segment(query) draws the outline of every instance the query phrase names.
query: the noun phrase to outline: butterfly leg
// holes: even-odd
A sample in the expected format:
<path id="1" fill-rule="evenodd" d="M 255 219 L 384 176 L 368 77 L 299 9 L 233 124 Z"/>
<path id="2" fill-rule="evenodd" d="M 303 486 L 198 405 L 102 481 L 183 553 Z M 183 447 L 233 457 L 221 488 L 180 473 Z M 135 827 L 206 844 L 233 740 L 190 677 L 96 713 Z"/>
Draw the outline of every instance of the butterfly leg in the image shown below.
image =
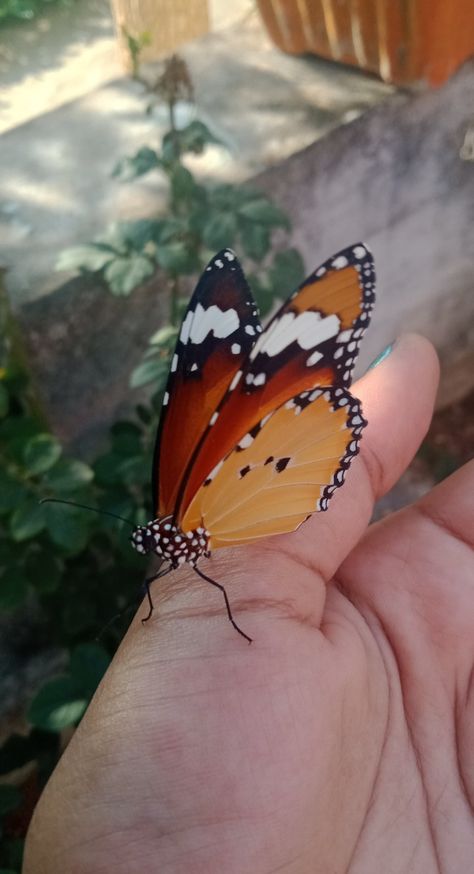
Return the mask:
<path id="1" fill-rule="evenodd" d="M 202 572 L 195 566 L 194 567 L 195 572 L 203 579 L 220 590 L 222 593 L 224 598 L 229 620 L 237 632 L 247 640 L 249 644 L 253 641 L 248 635 L 244 633 L 234 620 L 226 590 L 223 585 L 213 580 Z"/>
<path id="2" fill-rule="evenodd" d="M 174 568 L 171 566 L 164 571 L 160 571 L 152 576 L 145 579 L 142 585 L 142 587 L 147 597 L 148 602 L 149 606 L 149 611 L 146 617 L 142 618 L 142 625 L 149 621 L 154 611 L 154 605 L 151 596 L 151 592 L 150 588 L 152 583 L 156 580 L 160 578 L 170 572 Z"/>
<path id="3" fill-rule="evenodd" d="M 151 577 L 145 579 L 143 585 L 148 601 L 149 607 L 149 611 L 146 617 L 142 618 L 142 624 L 148 622 L 152 615 L 154 610 L 153 602 L 151 596 L 150 587 L 151 583 L 155 581 L 159 576 L 158 574 Z"/>

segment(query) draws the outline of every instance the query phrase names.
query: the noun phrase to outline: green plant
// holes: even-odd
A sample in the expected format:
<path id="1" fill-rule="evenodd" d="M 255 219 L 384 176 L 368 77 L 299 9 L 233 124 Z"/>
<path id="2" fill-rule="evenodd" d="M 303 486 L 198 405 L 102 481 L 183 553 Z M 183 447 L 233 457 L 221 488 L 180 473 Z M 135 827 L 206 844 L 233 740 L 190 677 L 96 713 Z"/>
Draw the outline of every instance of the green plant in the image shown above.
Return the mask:
<path id="1" fill-rule="evenodd" d="M 14 20 L 30 20 L 41 13 L 46 11 L 46 8 L 55 3 L 59 3 L 62 5 L 70 5 L 73 0 L 0 0 L 0 27 L 4 22 L 8 23 Z"/>
<path id="2" fill-rule="evenodd" d="M 155 100 L 164 100 L 168 108 L 169 129 L 162 138 L 159 148 L 144 146 L 135 154 L 119 161 L 112 173 L 126 182 L 156 171 L 166 180 L 167 197 L 165 207 L 159 215 L 113 226 L 96 241 L 67 250 L 60 255 L 57 268 L 100 274 L 114 295 L 129 295 L 137 285 L 153 276 L 158 268 L 165 277 L 162 288 L 170 293 L 169 322 L 152 335 L 143 361 L 131 376 L 132 388 L 152 383 L 156 390 L 164 388 L 170 357 L 189 291 L 188 277 L 198 273 L 216 251 L 224 247 L 235 247 L 244 258 L 247 275 L 262 315 L 266 316 L 276 297 L 283 297 L 304 278 L 304 267 L 300 254 L 293 248 L 282 248 L 275 255 L 272 251 L 272 235 L 275 230 L 288 231 L 290 227 L 288 217 L 260 191 L 247 185 L 207 184 L 199 182 L 186 165 L 188 155 L 203 153 L 207 147 L 219 142 L 206 125 L 196 118 L 181 129 L 176 124 L 176 107 L 179 101 L 193 99 L 193 90 L 187 66 L 176 55 L 166 63 L 162 75 L 151 85 L 146 85 L 146 94 Z"/>
<path id="3" fill-rule="evenodd" d="M 59 732 L 78 723 L 122 635 L 124 625 L 109 624 L 111 619 L 139 595 L 144 565 L 128 544 L 128 528 L 122 521 L 72 508 L 38 502 L 47 495 L 74 500 L 123 515 L 133 523 L 150 518 L 148 475 L 154 426 L 152 410 L 139 407 L 135 422 L 117 422 L 110 431 L 109 450 L 90 465 L 67 454 L 50 430 L 32 388 L 18 331 L 10 315 L 5 294 L 0 294 L 0 612 L 13 618 L 32 614 L 36 648 L 59 647 L 69 655 L 69 668 L 63 675 L 45 683 L 30 703 L 27 718 L 32 730 L 28 737 L 12 736 L 0 750 L 0 776 L 28 763 L 35 764 L 34 774 L 38 793 L 55 765 L 59 754 Z M 0 818 L 3 835 L 0 851 L 0 870 L 21 868 L 21 838 L 15 818 L 24 821 L 25 793 L 0 786 Z M 90 643 L 105 628 L 101 644 Z"/>
<path id="4" fill-rule="evenodd" d="M 144 572 L 143 559 L 129 546 L 127 524 L 107 516 L 39 501 L 46 497 L 66 499 L 120 515 L 135 525 L 151 519 L 149 476 L 159 409 L 180 320 L 189 295 L 189 277 L 195 277 L 217 249 L 234 245 L 242 253 L 262 315 L 268 312 L 276 296 L 284 296 L 303 279 L 303 261 L 294 248 L 271 253 L 272 232 L 289 230 L 288 217 L 259 191 L 248 186 L 206 185 L 197 180 L 186 165 L 186 158 L 218 143 L 211 131 L 197 118 L 181 129 L 176 124 L 176 104 L 183 99 L 192 100 L 193 88 L 186 66 L 178 57 L 166 63 L 163 75 L 145 92 L 148 99 L 166 101 L 170 125 L 158 148 L 143 147 L 134 155 L 119 162 L 114 172 L 119 179 L 130 180 L 154 171 L 163 174 L 167 184 L 167 204 L 160 215 L 115 225 L 94 242 L 61 253 L 58 267 L 102 276 L 111 293 L 124 297 L 159 269 L 164 280 L 159 286 L 169 299 L 169 319 L 152 334 L 143 361 L 131 375 L 131 386 L 154 385 L 149 403 L 137 405 L 134 420 L 116 422 L 110 429 L 108 450 L 91 464 L 68 455 L 50 430 L 29 378 L 27 361 L 4 295 L 0 297 L 0 327 L 4 341 L 0 348 L 0 610 L 12 616 L 33 607 L 40 617 L 37 626 L 37 645 L 57 646 L 66 651 L 69 664 L 65 673 L 44 683 L 30 703 L 27 716 L 32 732 L 26 737 L 12 736 L 0 750 L 0 775 L 32 762 L 37 795 L 59 757 L 59 736 L 78 723 L 121 637 L 124 626 L 109 621 L 139 595 Z M 25 808 L 25 794 L 7 787 L 0 799 L 5 840 L 0 851 L 0 867 L 18 870 L 21 865 L 21 834 L 13 824 L 18 806 Z M 139 79 L 138 60 L 143 39 L 134 40 L 127 34 L 135 75 Z M 105 628 L 101 644 L 91 642 Z"/>

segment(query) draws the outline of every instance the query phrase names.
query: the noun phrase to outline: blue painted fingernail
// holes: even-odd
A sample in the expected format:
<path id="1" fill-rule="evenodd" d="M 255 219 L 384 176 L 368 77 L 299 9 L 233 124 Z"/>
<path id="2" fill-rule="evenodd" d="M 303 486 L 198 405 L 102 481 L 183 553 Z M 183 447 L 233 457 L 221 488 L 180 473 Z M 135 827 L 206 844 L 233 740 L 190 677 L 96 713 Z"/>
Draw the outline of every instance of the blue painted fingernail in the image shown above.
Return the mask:
<path id="1" fill-rule="evenodd" d="M 388 345 L 384 349 L 371 363 L 367 369 L 370 370 L 374 368 L 384 361 L 391 353 L 395 344 L 395 340 Z"/>

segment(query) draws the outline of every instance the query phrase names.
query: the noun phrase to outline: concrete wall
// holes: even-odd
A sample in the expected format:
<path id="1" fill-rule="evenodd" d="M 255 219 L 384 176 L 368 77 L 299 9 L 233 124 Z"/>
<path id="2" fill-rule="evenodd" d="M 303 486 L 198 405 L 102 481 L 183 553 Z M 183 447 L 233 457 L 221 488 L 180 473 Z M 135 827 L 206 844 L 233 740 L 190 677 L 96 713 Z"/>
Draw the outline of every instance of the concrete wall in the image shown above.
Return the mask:
<path id="1" fill-rule="evenodd" d="M 443 362 L 442 405 L 464 394 L 474 383 L 474 163 L 462 160 L 459 154 L 474 106 L 474 63 L 469 63 L 443 89 L 412 97 L 400 96 L 365 113 L 359 120 L 339 127 L 309 147 L 252 179 L 289 213 L 293 222 L 293 242 L 302 250 L 309 271 L 338 249 L 360 239 L 369 243 L 375 255 L 378 277 L 378 300 L 372 326 L 363 344 L 359 372 L 402 330 L 419 330 L 435 342 Z M 19 311 L 37 374 L 53 424 L 64 439 L 76 441 L 83 436 L 93 440 L 118 411 L 137 400 L 128 388 L 128 374 L 141 357 L 151 331 L 157 328 L 166 310 L 160 278 L 128 299 L 115 299 L 80 278 L 38 301 L 26 305 Z"/>
<path id="2" fill-rule="evenodd" d="M 474 95 L 474 61 L 470 61 L 444 88 L 406 99 L 399 97 L 379 106 L 259 176 L 257 181 L 290 215 L 293 222 L 293 240 L 303 253 L 310 269 L 334 251 L 360 239 L 366 241 L 374 251 L 378 280 L 378 298 L 372 327 L 364 340 L 359 370 L 401 331 L 421 331 L 435 343 L 443 362 L 442 404 L 474 386 L 474 162 L 461 159 L 460 152 L 473 117 Z"/>

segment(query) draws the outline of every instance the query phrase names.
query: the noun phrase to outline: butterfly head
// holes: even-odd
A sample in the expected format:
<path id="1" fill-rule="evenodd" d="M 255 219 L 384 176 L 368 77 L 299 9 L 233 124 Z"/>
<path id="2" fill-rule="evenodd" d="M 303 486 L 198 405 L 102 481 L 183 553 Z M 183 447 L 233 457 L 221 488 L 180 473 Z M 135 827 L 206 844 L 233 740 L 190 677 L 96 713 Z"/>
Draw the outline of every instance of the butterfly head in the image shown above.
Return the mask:
<path id="1" fill-rule="evenodd" d="M 148 525 L 140 526 L 135 527 L 130 539 L 133 546 L 138 552 L 145 555 L 155 551 L 157 543 L 156 542 L 156 536 L 152 529 L 152 527 L 149 523 Z"/>
<path id="2" fill-rule="evenodd" d="M 169 561 L 175 567 L 186 562 L 193 564 L 203 555 L 208 555 L 209 534 L 203 526 L 185 533 L 173 522 L 172 516 L 159 519 L 155 519 L 143 526 L 137 526 L 132 533 L 131 540 L 133 547 L 142 554 L 148 554 L 152 552 Z"/>

